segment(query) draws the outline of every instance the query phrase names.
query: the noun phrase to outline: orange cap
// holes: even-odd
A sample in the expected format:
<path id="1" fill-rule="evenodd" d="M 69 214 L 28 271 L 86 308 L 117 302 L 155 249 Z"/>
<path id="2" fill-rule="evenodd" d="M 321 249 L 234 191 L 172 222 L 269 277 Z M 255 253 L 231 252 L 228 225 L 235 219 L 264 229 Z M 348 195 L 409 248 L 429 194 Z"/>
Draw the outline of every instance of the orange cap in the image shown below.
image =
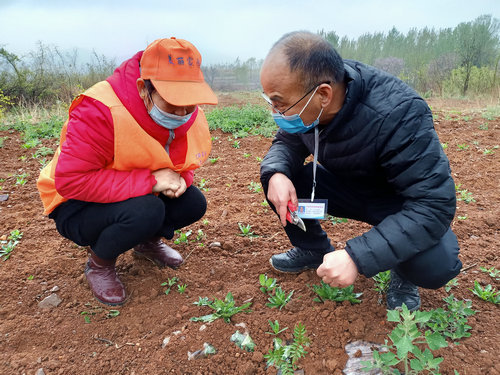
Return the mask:
<path id="1" fill-rule="evenodd" d="M 140 63 L 142 79 L 149 79 L 164 100 L 173 105 L 218 104 L 217 97 L 205 81 L 201 68 L 201 55 L 194 45 L 185 40 L 172 37 L 169 39 L 160 39 L 156 40 L 147 47 L 142 56 Z"/>

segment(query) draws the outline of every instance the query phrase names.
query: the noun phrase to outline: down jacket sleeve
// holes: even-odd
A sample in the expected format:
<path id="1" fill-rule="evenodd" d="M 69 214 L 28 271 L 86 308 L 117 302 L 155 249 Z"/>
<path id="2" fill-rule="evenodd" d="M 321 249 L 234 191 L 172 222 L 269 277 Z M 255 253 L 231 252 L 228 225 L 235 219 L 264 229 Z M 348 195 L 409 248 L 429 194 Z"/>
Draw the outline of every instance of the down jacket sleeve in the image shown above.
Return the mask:
<path id="1" fill-rule="evenodd" d="M 366 233 L 347 242 L 346 249 L 358 267 L 359 272 L 370 278 L 381 271 L 393 268 L 397 264 L 409 259 L 418 253 L 437 244 L 449 227 L 455 213 L 456 200 L 454 183 L 450 173 L 448 160 L 443 151 L 433 127 L 432 115 L 423 100 L 411 100 L 401 104 L 392 111 L 385 120 L 377 139 L 381 142 L 377 145 L 380 165 L 388 182 L 404 201 L 401 211 L 389 216 Z"/>
<path id="2" fill-rule="evenodd" d="M 116 202 L 151 193 L 156 180 L 148 169 L 138 169 L 130 171 L 120 171 L 104 168 L 113 160 L 114 148 L 114 138 L 112 121 L 109 109 L 101 103 L 91 98 L 85 97 L 82 101 L 71 113 L 69 119 L 66 140 L 62 146 L 55 173 L 55 183 L 58 193 L 68 199 L 74 199 L 91 202 L 104 203 Z"/>

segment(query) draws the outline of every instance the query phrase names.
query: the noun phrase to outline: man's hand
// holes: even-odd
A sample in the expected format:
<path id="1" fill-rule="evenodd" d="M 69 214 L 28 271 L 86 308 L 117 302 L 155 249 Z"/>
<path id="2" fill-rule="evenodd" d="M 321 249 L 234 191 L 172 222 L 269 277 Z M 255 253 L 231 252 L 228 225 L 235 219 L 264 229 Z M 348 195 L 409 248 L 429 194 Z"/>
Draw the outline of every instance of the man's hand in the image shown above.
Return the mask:
<path id="1" fill-rule="evenodd" d="M 288 201 L 291 201 L 293 205 L 298 206 L 298 201 L 295 188 L 291 180 L 285 175 L 281 173 L 276 173 L 269 179 L 267 199 L 274 205 L 280 218 L 280 220 L 283 226 L 286 226 L 287 222 L 286 220 L 287 208 Z"/>
<path id="2" fill-rule="evenodd" d="M 153 192 L 157 193 L 170 190 L 176 192 L 181 186 L 181 176 L 176 172 L 167 168 L 163 168 L 165 169 L 160 169 L 153 172 L 152 173 L 155 178 L 157 183 L 153 187 Z M 185 180 L 184 183 L 185 186 Z"/>
<path id="3" fill-rule="evenodd" d="M 170 198 L 177 198 L 181 196 L 186 190 L 187 188 L 186 183 L 183 177 L 180 177 L 180 181 L 181 183 L 178 189 L 176 190 L 169 189 L 162 191 L 163 192 L 161 193 Z"/>
<path id="4" fill-rule="evenodd" d="M 344 249 L 331 252 L 324 255 L 323 262 L 317 270 L 317 275 L 327 284 L 333 287 L 338 287 L 343 288 L 352 285 L 358 276 L 358 271 L 355 264 L 347 252 Z"/>

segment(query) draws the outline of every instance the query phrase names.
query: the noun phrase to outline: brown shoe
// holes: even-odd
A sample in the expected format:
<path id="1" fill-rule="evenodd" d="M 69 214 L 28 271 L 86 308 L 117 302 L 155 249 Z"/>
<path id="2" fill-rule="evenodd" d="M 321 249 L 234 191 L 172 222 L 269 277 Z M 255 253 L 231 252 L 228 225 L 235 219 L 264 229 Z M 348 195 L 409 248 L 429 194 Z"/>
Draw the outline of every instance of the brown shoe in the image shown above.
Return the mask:
<path id="1" fill-rule="evenodd" d="M 148 241 L 146 241 L 134 247 L 134 255 L 145 258 L 155 263 L 160 267 L 168 266 L 174 269 L 179 267 L 184 261 L 180 253 L 170 247 L 163 242 L 159 236 Z"/>
<path id="2" fill-rule="evenodd" d="M 101 303 L 113 306 L 123 304 L 126 299 L 126 292 L 124 286 L 116 274 L 115 265 L 116 259 L 110 260 L 106 260 L 98 257 L 92 252 L 91 252 L 84 272 L 91 290 L 96 299 Z"/>

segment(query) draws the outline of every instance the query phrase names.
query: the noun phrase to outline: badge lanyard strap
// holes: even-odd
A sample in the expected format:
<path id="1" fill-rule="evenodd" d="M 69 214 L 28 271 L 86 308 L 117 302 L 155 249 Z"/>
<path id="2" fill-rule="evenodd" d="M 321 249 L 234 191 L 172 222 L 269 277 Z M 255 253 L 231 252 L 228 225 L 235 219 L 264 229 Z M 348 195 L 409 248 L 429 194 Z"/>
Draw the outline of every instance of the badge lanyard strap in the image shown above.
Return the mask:
<path id="1" fill-rule="evenodd" d="M 318 158 L 319 138 L 319 133 L 318 126 L 316 126 L 315 129 L 315 140 L 314 149 L 313 170 L 313 181 L 311 197 L 311 202 L 315 201 L 314 200 L 315 195 L 316 179 L 317 160 Z"/>

